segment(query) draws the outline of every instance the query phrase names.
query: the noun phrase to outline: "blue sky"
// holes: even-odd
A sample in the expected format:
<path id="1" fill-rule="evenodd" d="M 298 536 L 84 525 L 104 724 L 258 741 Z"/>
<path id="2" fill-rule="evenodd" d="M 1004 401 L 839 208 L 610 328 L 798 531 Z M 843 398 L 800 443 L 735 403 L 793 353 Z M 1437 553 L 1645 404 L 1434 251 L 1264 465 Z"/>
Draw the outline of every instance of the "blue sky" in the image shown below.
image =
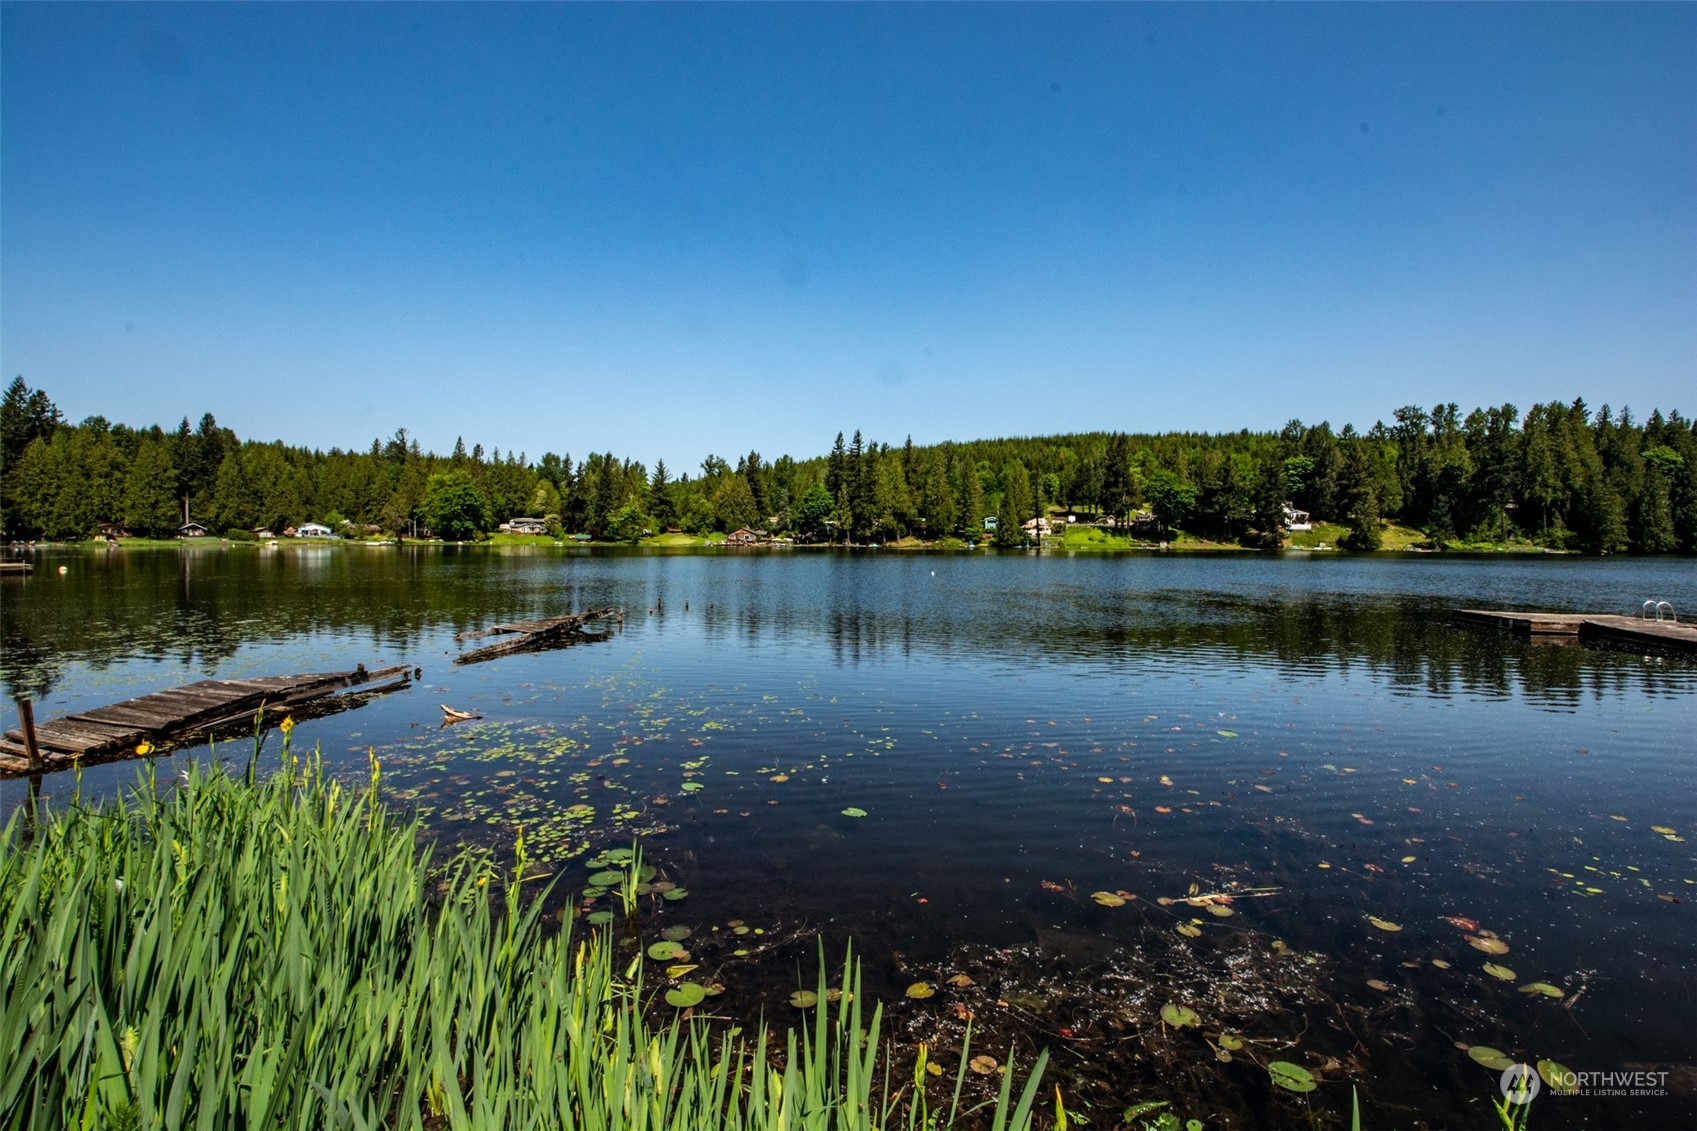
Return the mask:
<path id="1" fill-rule="evenodd" d="M 245 437 L 358 448 L 403 426 L 439 452 L 456 438 L 529 453 L 606 450 L 687 470 L 708 453 L 817 454 L 841 428 L 894 442 L 1095 429 L 1275 429 L 1292 417 L 1368 426 L 1404 403 L 1530 403 L 1554 398 L 1697 409 L 1697 5 L 262 5 L 4 4 L 0 21 L 0 371 L 46 389 L 69 415 L 168 425 L 208 410 Z"/>

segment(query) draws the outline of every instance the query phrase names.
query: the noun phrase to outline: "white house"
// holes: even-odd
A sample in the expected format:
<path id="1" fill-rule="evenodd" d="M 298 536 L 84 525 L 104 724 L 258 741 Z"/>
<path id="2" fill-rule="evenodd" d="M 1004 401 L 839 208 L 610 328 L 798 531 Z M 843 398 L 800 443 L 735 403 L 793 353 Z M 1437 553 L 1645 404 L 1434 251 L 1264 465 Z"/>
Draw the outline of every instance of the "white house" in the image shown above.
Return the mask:
<path id="1" fill-rule="evenodd" d="M 502 524 L 502 528 L 516 534 L 538 535 L 547 533 L 546 523 L 541 519 L 530 517 L 515 517 L 506 524 Z"/>
<path id="2" fill-rule="evenodd" d="M 1284 508 L 1284 512 L 1287 529 L 1293 532 L 1307 532 L 1313 529 L 1310 513 L 1306 511 L 1296 509 L 1287 503 Z"/>
<path id="3" fill-rule="evenodd" d="M 333 532 L 329 527 L 318 523 L 307 522 L 300 525 L 296 530 L 294 536 L 298 538 L 327 538 L 332 536 Z"/>

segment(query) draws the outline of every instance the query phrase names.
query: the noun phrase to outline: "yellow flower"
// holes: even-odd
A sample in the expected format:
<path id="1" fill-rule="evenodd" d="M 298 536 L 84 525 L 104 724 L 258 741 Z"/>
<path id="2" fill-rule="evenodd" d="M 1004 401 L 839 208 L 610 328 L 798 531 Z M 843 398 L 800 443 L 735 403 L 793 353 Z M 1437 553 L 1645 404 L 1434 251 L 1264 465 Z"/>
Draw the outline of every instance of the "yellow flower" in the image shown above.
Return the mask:
<path id="1" fill-rule="evenodd" d="M 295 726 L 295 720 L 290 716 L 286 716 L 280 724 L 280 729 L 286 737 L 291 733 Z"/>
<path id="2" fill-rule="evenodd" d="M 135 753 L 140 756 L 144 756 L 150 754 L 156 748 L 148 741 L 144 740 L 139 743 L 135 749 Z"/>

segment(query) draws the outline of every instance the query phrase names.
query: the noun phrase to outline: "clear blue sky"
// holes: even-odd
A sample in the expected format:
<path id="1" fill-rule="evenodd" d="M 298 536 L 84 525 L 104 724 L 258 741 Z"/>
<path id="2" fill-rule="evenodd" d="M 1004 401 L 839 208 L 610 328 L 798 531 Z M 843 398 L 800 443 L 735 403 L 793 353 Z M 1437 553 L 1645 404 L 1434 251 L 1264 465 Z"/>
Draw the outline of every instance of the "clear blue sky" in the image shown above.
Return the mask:
<path id="1" fill-rule="evenodd" d="M 608 450 L 689 471 L 705 453 L 818 454 L 840 428 L 895 442 L 1094 429 L 1275 429 L 1292 416 L 1366 426 L 1406 403 L 1564 400 L 1697 409 L 1697 5 L 885 5 L 601 6 L 5 4 L 0 16 L 0 371 L 46 389 L 73 420 L 94 412 L 137 425 L 211 412 L 245 437 L 360 448 L 402 426 L 439 452 L 464 439 L 528 452 Z"/>

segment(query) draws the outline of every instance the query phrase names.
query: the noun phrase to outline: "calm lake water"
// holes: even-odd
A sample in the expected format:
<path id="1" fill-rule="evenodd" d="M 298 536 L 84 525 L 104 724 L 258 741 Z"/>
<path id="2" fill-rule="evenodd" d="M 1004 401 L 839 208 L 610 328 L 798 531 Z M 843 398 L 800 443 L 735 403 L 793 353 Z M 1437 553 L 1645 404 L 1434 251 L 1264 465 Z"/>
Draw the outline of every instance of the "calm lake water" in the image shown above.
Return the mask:
<path id="1" fill-rule="evenodd" d="M 363 783 L 374 747 L 387 791 L 446 836 L 509 850 L 521 824 L 532 859 L 577 892 L 589 854 L 643 836 L 644 852 L 688 897 L 656 904 L 655 921 L 693 928 L 697 974 L 722 981 L 721 1015 L 795 1017 L 785 995 L 813 979 L 820 937 L 834 963 L 850 938 L 895 1033 L 917 1040 L 953 1033 L 965 1008 L 998 1049 L 1052 1047 L 1054 1078 L 1098 1128 L 1117 1126 L 1128 1103 L 1164 1099 L 1211 1127 L 1345 1125 L 1354 1083 L 1369 1127 L 1494 1127 L 1498 1073 L 1472 1061 L 1457 1042 L 1588 1071 L 1668 1073 L 1655 1096 L 1540 1096 L 1532 1117 L 1538 1127 L 1697 1126 L 1697 663 L 1501 638 L 1451 627 L 1449 611 L 1462 606 L 1632 612 L 1649 596 L 1697 614 L 1697 571 L 1689 560 L 994 555 L 797 552 L 694 554 L 293 546 L 265 549 L 43 553 L 34 578 L 0 584 L 7 690 L 34 692 L 44 718 L 201 678 L 418 664 L 421 685 L 296 728 L 348 781 Z M 456 632 L 606 605 L 627 609 L 623 627 L 597 643 L 455 668 Z M 1272 1090 L 1264 1064 L 1282 1058 L 1316 1070 L 1321 1086 L 1306 1097 Z M 135 778 L 130 765 L 89 769 L 81 789 L 98 795 Z M 1163 1027 L 1162 1004 L 1195 1008 L 1200 1028 Z M 439 703 L 484 716 L 443 730 Z M 43 790 L 64 801 L 76 782 L 60 773 Z M 8 809 L 25 795 L 16 780 L 0 784 Z M 917 981 L 938 989 L 924 1001 L 902 996 Z"/>

